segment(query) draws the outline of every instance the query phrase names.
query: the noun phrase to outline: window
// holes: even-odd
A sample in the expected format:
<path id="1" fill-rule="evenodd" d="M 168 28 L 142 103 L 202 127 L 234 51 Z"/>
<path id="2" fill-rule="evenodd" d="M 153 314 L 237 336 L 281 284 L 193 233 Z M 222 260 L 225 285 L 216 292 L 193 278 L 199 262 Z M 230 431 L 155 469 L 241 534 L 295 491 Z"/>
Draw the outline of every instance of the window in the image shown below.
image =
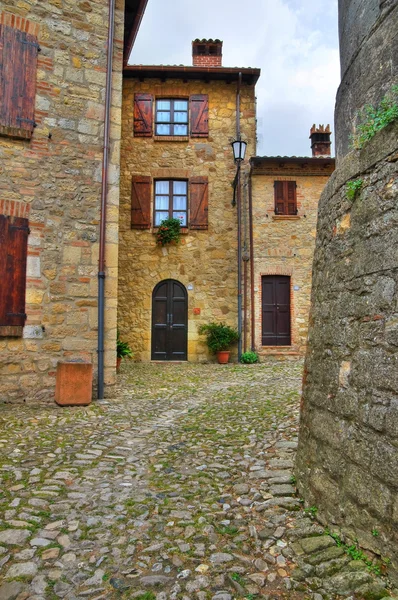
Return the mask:
<path id="1" fill-rule="evenodd" d="M 25 310 L 26 271 L 28 228 L 28 220 L 24 218 L 0 215 L 0 279 L 1 283 L 0 292 L 0 336 L 21 336 L 26 317 Z"/>
<path id="2" fill-rule="evenodd" d="M 153 226 L 158 227 L 161 221 L 170 217 L 179 218 L 183 227 L 188 227 L 192 230 L 208 230 L 209 187 L 207 177 L 203 176 L 192 177 L 188 180 L 155 180 L 154 185 L 151 176 L 141 175 L 134 175 L 132 179 L 131 196 L 131 229 L 150 229 L 152 225 L 151 214 L 154 218 Z"/>
<path id="3" fill-rule="evenodd" d="M 36 80 L 37 56 L 39 49 L 37 38 L 33 35 L 0 23 L 0 71 L 1 93 L 0 118 L 0 134 L 16 138 L 27 139 L 31 138 L 35 124 L 34 119 Z"/>
<path id="4" fill-rule="evenodd" d="M 208 115 L 209 109 L 208 94 L 201 94 L 193 95 L 188 99 L 159 98 L 155 101 L 152 95 L 147 93 L 136 93 L 134 97 L 134 121 L 133 128 L 135 137 L 151 137 L 155 134 L 160 137 L 186 136 L 197 137 L 208 137 L 209 133 Z"/>
<path id="5" fill-rule="evenodd" d="M 294 181 L 275 181 L 274 184 L 275 210 L 275 215 L 297 215 L 296 182 Z"/>
<path id="6" fill-rule="evenodd" d="M 188 136 L 188 100 L 174 99 L 160 99 L 156 101 L 155 135 Z"/>
<path id="7" fill-rule="evenodd" d="M 159 226 L 164 219 L 173 218 L 179 219 L 182 227 L 187 227 L 188 223 L 187 212 L 187 181 L 175 180 L 159 180 L 155 182 L 154 223 L 155 227 Z"/>

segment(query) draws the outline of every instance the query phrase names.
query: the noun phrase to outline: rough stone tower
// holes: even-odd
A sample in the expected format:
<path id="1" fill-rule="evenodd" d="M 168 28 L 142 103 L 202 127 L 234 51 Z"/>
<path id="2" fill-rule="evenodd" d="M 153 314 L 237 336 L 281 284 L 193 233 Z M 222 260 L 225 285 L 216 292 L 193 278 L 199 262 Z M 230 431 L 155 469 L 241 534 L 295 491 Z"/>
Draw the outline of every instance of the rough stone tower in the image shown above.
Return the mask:
<path id="1" fill-rule="evenodd" d="M 297 465 L 298 489 L 307 502 L 318 507 L 320 520 L 331 525 L 337 525 L 352 539 L 357 538 L 361 546 L 391 559 L 391 577 L 398 581 L 398 299 L 398 124 L 397 120 L 380 131 L 358 151 L 351 148 L 351 136 L 356 133 L 361 110 L 366 103 L 376 107 L 398 82 L 398 0 L 338 0 L 342 81 L 338 92 L 335 118 L 337 169 L 330 179 L 320 200 L 317 238 L 313 272 L 312 304 L 308 347 L 305 369 L 301 427 Z"/>

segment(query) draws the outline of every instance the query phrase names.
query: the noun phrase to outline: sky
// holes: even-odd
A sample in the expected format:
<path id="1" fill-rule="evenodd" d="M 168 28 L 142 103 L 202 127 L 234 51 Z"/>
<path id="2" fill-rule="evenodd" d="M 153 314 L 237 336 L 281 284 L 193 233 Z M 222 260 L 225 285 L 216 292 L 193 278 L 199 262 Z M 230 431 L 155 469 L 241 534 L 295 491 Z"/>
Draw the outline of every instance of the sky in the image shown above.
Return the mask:
<path id="1" fill-rule="evenodd" d="M 197 38 L 218 38 L 223 40 L 223 67 L 261 67 L 261 76 L 256 86 L 257 106 L 257 156 L 311 156 L 309 131 L 312 124 L 333 124 L 335 98 L 340 79 L 337 22 L 337 0 L 199 0 L 149 0 L 145 14 L 130 59 L 130 64 L 192 64 L 191 41 Z"/>

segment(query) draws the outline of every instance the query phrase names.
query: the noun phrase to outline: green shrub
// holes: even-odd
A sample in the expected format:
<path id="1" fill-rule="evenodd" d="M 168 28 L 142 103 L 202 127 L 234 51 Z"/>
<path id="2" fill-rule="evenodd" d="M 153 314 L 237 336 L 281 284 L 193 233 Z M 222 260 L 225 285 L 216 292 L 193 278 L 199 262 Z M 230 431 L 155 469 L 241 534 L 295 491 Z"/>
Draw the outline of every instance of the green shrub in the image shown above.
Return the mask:
<path id="1" fill-rule="evenodd" d="M 348 200 L 354 200 L 357 194 L 361 189 L 363 184 L 363 180 L 361 179 L 351 181 L 347 182 L 346 187 L 346 196 Z"/>
<path id="2" fill-rule="evenodd" d="M 210 352 L 214 354 L 219 351 L 229 350 L 232 345 L 238 341 L 239 335 L 237 331 L 229 326 L 222 322 L 220 323 L 212 322 L 208 324 L 201 325 L 198 330 L 199 334 L 206 336 L 206 342 Z"/>
<path id="3" fill-rule="evenodd" d="M 361 149 L 367 141 L 368 141 L 379 131 L 398 118 L 398 85 L 394 85 L 389 92 L 383 97 L 378 106 L 365 105 L 358 115 L 358 124 L 356 128 L 356 132 L 352 137 L 352 144 L 355 149 Z"/>
<path id="4" fill-rule="evenodd" d="M 175 218 L 170 218 L 162 221 L 157 231 L 156 236 L 156 240 L 158 245 L 164 246 L 174 241 L 177 245 L 180 241 L 181 235 L 180 227 L 181 228 L 180 220 Z"/>
<path id="5" fill-rule="evenodd" d="M 243 352 L 240 358 L 240 362 L 246 364 L 251 364 L 258 363 L 259 361 L 259 356 L 256 352 L 252 351 Z"/>

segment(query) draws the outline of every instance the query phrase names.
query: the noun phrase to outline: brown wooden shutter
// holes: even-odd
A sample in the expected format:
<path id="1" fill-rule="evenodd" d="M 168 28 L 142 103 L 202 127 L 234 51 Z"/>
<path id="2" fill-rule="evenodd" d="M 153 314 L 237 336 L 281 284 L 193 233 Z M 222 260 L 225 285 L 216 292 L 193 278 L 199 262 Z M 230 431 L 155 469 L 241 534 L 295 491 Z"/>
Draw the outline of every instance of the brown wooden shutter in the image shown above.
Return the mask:
<path id="1" fill-rule="evenodd" d="M 274 182 L 275 198 L 275 213 L 278 214 L 285 214 L 285 210 L 284 189 L 284 182 L 280 181 L 276 181 Z"/>
<path id="2" fill-rule="evenodd" d="M 191 137 L 207 137 L 209 133 L 208 120 L 208 94 L 200 94 L 198 95 L 194 95 L 190 97 L 190 121 L 191 125 L 190 130 Z"/>
<path id="3" fill-rule="evenodd" d="M 297 215 L 296 187 L 296 181 L 274 181 L 275 199 L 275 213 L 282 215 Z"/>
<path id="4" fill-rule="evenodd" d="M 23 218 L 0 215 L 0 279 L 1 283 L 0 300 L 0 326 L 23 326 L 26 320 L 25 307 L 26 273 L 27 247 L 27 240 L 29 232 L 28 224 L 28 220 Z"/>
<path id="5" fill-rule="evenodd" d="M 203 230 L 208 229 L 208 177 L 196 177 L 190 179 L 190 228 L 193 229 Z"/>
<path id="6" fill-rule="evenodd" d="M 134 135 L 138 137 L 151 137 L 153 134 L 153 128 L 152 124 L 153 120 L 153 99 L 151 94 L 134 94 Z"/>
<path id="7" fill-rule="evenodd" d="M 290 215 L 296 215 L 297 213 L 296 189 L 296 182 L 294 181 L 288 181 L 287 183 L 286 181 L 287 187 L 287 214 Z"/>
<path id="8" fill-rule="evenodd" d="M 138 229 L 147 229 L 151 227 L 151 213 L 150 209 L 151 205 L 151 177 L 147 176 L 134 176 L 132 179 L 132 191 L 131 214 L 131 228 Z"/>
<path id="9" fill-rule="evenodd" d="M 4 25 L 0 25 L 0 95 L 1 99 L 0 118 L 0 134 L 25 139 L 30 139 L 35 125 L 34 118 L 36 82 L 37 58 L 39 47 L 36 37 L 23 31 Z"/>

